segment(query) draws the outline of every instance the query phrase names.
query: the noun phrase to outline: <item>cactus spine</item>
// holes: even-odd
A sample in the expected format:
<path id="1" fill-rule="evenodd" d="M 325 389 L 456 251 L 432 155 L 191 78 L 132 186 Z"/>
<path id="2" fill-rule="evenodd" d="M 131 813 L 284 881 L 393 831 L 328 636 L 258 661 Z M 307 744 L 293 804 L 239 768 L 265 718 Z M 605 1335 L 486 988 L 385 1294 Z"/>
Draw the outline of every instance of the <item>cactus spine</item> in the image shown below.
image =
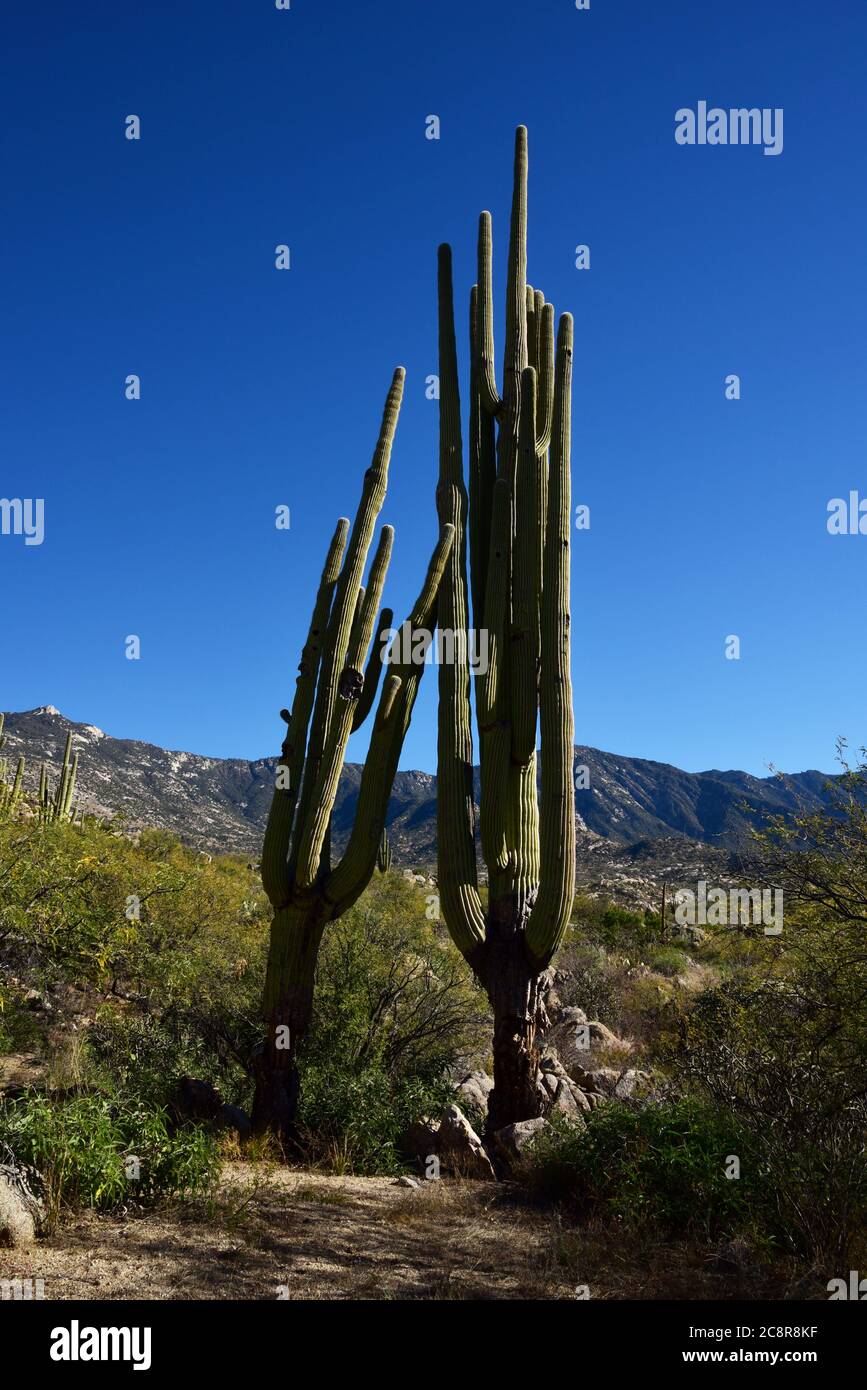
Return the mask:
<path id="1" fill-rule="evenodd" d="M 575 884 L 572 697 L 570 667 L 570 462 L 572 317 L 560 317 L 555 349 L 553 307 L 526 282 L 527 131 L 520 126 L 516 133 L 502 384 L 498 389 L 494 363 L 491 217 L 481 213 L 478 240 L 478 281 L 470 299 L 469 494 L 465 487 L 450 248 L 440 247 L 438 271 L 440 403 L 440 466 L 437 505 L 441 523 L 454 525 L 456 534 L 437 605 L 440 628 L 467 633 L 470 594 L 475 630 L 488 632 L 488 670 L 476 676 L 476 706 L 481 768 L 480 841 L 490 884 L 486 909 L 478 889 L 472 774 L 473 760 L 469 668 L 466 658 L 439 667 L 438 775 L 438 875 L 442 909 L 449 931 L 487 990 L 494 1013 L 494 1086 L 489 1106 L 490 1131 L 541 1113 L 536 1036 L 543 1013 L 539 982 L 568 925 Z M 537 797 L 536 739 L 541 715 L 541 794 Z M 467 580 L 467 533 L 471 573 Z"/>
<path id="2" fill-rule="evenodd" d="M 342 860 L 332 868 L 330 846 L 331 818 L 349 736 L 372 709 L 385 656 L 384 634 L 392 626 L 390 609 L 376 618 L 394 537 L 391 527 L 383 527 L 365 588 L 362 580 L 377 518 L 385 499 L 390 457 L 403 392 L 404 370 L 397 368 L 389 391 L 373 461 L 365 474 L 361 498 L 351 533 L 348 520 L 340 518 L 328 551 L 302 656 L 292 710 L 280 712 L 287 725 L 263 847 L 261 870 L 263 883 L 274 910 L 263 1000 L 266 1040 L 257 1058 L 253 1124 L 258 1132 L 269 1131 L 286 1144 L 294 1141 L 298 1098 L 298 1048 L 311 1020 L 316 959 L 324 927 L 356 901 L 375 872 L 392 784 L 424 664 L 391 662 L 379 696 L 351 834 Z M 453 526 L 445 524 L 432 556 L 424 583 L 408 621 L 413 628 L 428 629 L 434 621 L 437 592 L 454 537 Z M 374 650 L 365 661 L 375 632 Z"/>

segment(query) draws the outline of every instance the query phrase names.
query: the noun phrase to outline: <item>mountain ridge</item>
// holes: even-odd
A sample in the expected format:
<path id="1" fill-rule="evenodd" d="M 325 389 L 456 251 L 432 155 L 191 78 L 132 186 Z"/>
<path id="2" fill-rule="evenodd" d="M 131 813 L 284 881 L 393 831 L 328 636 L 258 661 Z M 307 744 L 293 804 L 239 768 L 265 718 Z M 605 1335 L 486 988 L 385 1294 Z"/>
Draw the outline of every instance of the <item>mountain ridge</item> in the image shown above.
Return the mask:
<path id="1" fill-rule="evenodd" d="M 54 779 L 59 769 L 68 732 L 79 752 L 78 792 L 82 808 L 105 815 L 122 814 L 128 827 L 157 826 L 171 831 L 194 847 L 215 852 L 258 853 L 270 802 L 277 756 L 254 759 L 213 758 L 137 740 L 116 738 L 93 725 L 71 721 L 52 705 L 6 714 L 4 756 L 11 760 L 26 756 L 25 789 L 34 790 L 42 760 Z M 752 828 L 763 823 L 769 815 L 825 806 L 828 774 L 813 770 L 761 778 L 736 770 L 687 773 L 672 764 L 620 755 L 580 745 L 575 748 L 576 775 L 583 767 L 590 785 L 575 788 L 579 846 L 600 838 L 621 847 L 674 836 L 728 852 L 746 849 Z M 396 774 L 386 822 L 397 864 L 432 865 L 436 857 L 436 776 L 410 769 Z M 341 850 L 352 826 L 362 766 L 347 762 L 342 773 L 333 819 L 334 848 Z M 478 802 L 478 768 L 473 778 Z"/>

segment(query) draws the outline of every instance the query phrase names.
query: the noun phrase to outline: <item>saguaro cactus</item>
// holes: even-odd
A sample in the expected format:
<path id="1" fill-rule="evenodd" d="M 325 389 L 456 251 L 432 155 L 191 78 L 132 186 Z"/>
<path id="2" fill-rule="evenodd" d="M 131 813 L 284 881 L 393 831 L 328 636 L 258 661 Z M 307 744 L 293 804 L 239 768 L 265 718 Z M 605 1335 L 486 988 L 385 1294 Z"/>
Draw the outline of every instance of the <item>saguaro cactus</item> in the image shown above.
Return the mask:
<path id="1" fill-rule="evenodd" d="M 325 925 L 345 912 L 361 894 L 375 871 L 392 783 L 424 664 L 389 662 L 373 722 L 368 755 L 361 779 L 354 823 L 342 861 L 331 867 L 330 823 L 348 739 L 372 710 L 392 622 L 390 609 L 380 615 L 375 648 L 365 666 L 392 547 L 393 528 L 383 526 L 365 589 L 361 583 L 376 521 L 385 498 L 390 457 L 403 392 L 404 370 L 398 367 L 392 380 L 372 465 L 365 473 L 361 499 L 350 535 L 348 519 L 340 518 L 329 548 L 301 661 L 292 711 L 280 711 L 287 725 L 262 852 L 261 878 L 274 910 L 263 1003 L 267 1037 L 256 1061 L 256 1091 L 253 1109 L 253 1127 L 291 1143 L 295 1136 L 298 1099 L 298 1047 L 311 1021 L 316 960 Z M 433 624 L 437 592 L 454 536 L 454 527 L 444 524 L 420 593 L 408 621 L 413 629 L 427 629 Z"/>
<path id="2" fill-rule="evenodd" d="M 392 866 L 392 851 L 386 830 L 384 828 L 377 854 L 377 868 L 380 873 L 384 874 L 388 872 Z"/>
<path id="3" fill-rule="evenodd" d="M 46 824 L 74 820 L 74 798 L 78 764 L 78 753 L 72 754 L 73 737 L 71 731 L 67 736 L 60 778 L 56 792 L 51 797 L 45 765 L 41 765 L 37 807 L 39 821 Z M 7 767 L 6 759 L 0 759 L 0 813 L 7 817 L 13 817 L 24 798 L 23 783 L 25 764 L 24 756 L 18 757 L 14 781 L 10 784 L 6 783 Z M 0 749 L 6 741 L 4 730 L 5 714 L 0 713 Z"/>
<path id="4" fill-rule="evenodd" d="M 450 247 L 439 250 L 440 473 L 436 500 L 441 523 L 454 525 L 456 534 L 437 604 L 440 628 L 468 634 L 466 643 L 455 642 L 456 662 L 440 665 L 438 745 L 438 876 L 442 911 L 451 934 L 487 990 L 494 1014 L 494 1087 L 489 1100 L 489 1130 L 540 1114 L 536 1033 L 542 1016 L 540 977 L 557 948 L 569 919 L 575 884 L 573 729 L 570 665 L 570 427 L 573 324 L 569 313 L 560 318 L 555 349 L 553 307 L 526 282 L 527 131 L 517 128 L 501 390 L 494 376 L 491 215 L 481 213 L 478 240 L 478 280 L 470 299 L 469 496 L 464 482 Z M 481 771 L 480 842 L 488 873 L 488 902 L 485 908 L 478 887 L 472 771 L 466 542 L 468 528 L 473 628 L 488 635 L 487 670 L 477 670 L 475 688 Z M 541 797 L 537 796 L 536 741 L 541 713 Z"/>

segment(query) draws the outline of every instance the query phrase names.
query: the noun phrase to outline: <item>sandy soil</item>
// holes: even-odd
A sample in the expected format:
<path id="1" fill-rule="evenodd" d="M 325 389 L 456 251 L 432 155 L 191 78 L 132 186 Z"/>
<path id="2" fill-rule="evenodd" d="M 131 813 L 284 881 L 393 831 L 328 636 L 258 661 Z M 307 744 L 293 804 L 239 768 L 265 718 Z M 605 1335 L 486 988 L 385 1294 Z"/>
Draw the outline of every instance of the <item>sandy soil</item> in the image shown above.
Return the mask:
<path id="1" fill-rule="evenodd" d="M 110 1216 L 87 1212 L 71 1215 L 59 1229 L 25 1253 L 0 1250 L 0 1279 L 43 1278 L 46 1299 L 444 1299 L 575 1298 L 584 1284 L 593 1298 L 781 1298 L 786 1293 L 759 1271 L 734 1269 L 701 1251 L 567 1224 L 553 1210 L 529 1206 L 508 1185 L 448 1180 L 407 1188 L 388 1178 L 337 1177 L 249 1163 L 227 1163 L 218 1196 L 206 1202 Z"/>

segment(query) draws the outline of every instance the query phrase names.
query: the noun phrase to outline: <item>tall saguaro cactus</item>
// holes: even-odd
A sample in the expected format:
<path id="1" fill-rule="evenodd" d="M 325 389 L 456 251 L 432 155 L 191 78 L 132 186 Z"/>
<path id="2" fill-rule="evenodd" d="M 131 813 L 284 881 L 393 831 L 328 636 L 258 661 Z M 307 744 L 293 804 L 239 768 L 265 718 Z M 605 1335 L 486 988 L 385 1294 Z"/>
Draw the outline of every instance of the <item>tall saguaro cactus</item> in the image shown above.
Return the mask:
<path id="1" fill-rule="evenodd" d="M 365 473 L 361 498 L 351 533 L 348 519 L 339 520 L 328 551 L 302 656 L 292 711 L 280 711 L 287 725 L 262 852 L 262 881 L 274 910 L 263 1002 L 267 1038 L 257 1059 L 253 1125 L 258 1132 L 269 1131 L 290 1144 L 295 1135 L 298 1099 L 298 1047 L 311 1022 L 316 961 L 324 928 L 357 900 L 375 872 L 392 784 L 423 669 L 422 664 L 389 662 L 373 721 L 369 749 L 360 784 L 355 819 L 343 859 L 331 867 L 330 824 L 348 740 L 373 708 L 393 614 L 386 608 L 375 623 L 393 542 L 392 527 L 383 526 L 365 587 L 361 584 L 377 518 L 385 499 L 390 457 L 403 393 L 404 371 L 399 367 L 394 374 L 371 467 Z M 423 586 L 408 621 L 412 629 L 428 629 L 434 621 L 437 592 L 454 536 L 454 526 L 445 524 L 434 550 Z M 367 656 L 376 629 L 375 649 Z"/>
<path id="2" fill-rule="evenodd" d="M 502 382 L 496 383 L 492 294 L 492 233 L 490 213 L 481 213 L 478 240 L 478 280 L 470 299 L 469 494 L 464 482 L 460 400 L 455 337 L 450 247 L 439 250 L 440 467 L 437 506 L 441 523 L 454 525 L 456 534 L 437 605 L 440 627 L 467 634 L 470 593 L 475 632 L 487 631 L 488 669 L 476 671 L 475 691 L 481 770 L 480 842 L 488 873 L 487 908 L 478 888 L 472 772 L 473 759 L 467 643 L 454 643 L 461 660 L 440 667 L 438 745 L 438 871 L 441 906 L 449 931 L 487 990 L 494 1014 L 494 1086 L 489 1103 L 489 1130 L 539 1115 L 537 1030 L 541 1019 L 540 976 L 556 951 L 569 919 L 575 885 L 575 831 L 570 643 L 570 459 L 572 316 L 561 315 L 555 348 L 553 308 L 526 279 L 527 131 L 520 126 L 516 133 Z M 537 796 L 537 729 L 541 721 L 541 795 Z M 468 594 L 467 531 L 470 567 Z"/>

